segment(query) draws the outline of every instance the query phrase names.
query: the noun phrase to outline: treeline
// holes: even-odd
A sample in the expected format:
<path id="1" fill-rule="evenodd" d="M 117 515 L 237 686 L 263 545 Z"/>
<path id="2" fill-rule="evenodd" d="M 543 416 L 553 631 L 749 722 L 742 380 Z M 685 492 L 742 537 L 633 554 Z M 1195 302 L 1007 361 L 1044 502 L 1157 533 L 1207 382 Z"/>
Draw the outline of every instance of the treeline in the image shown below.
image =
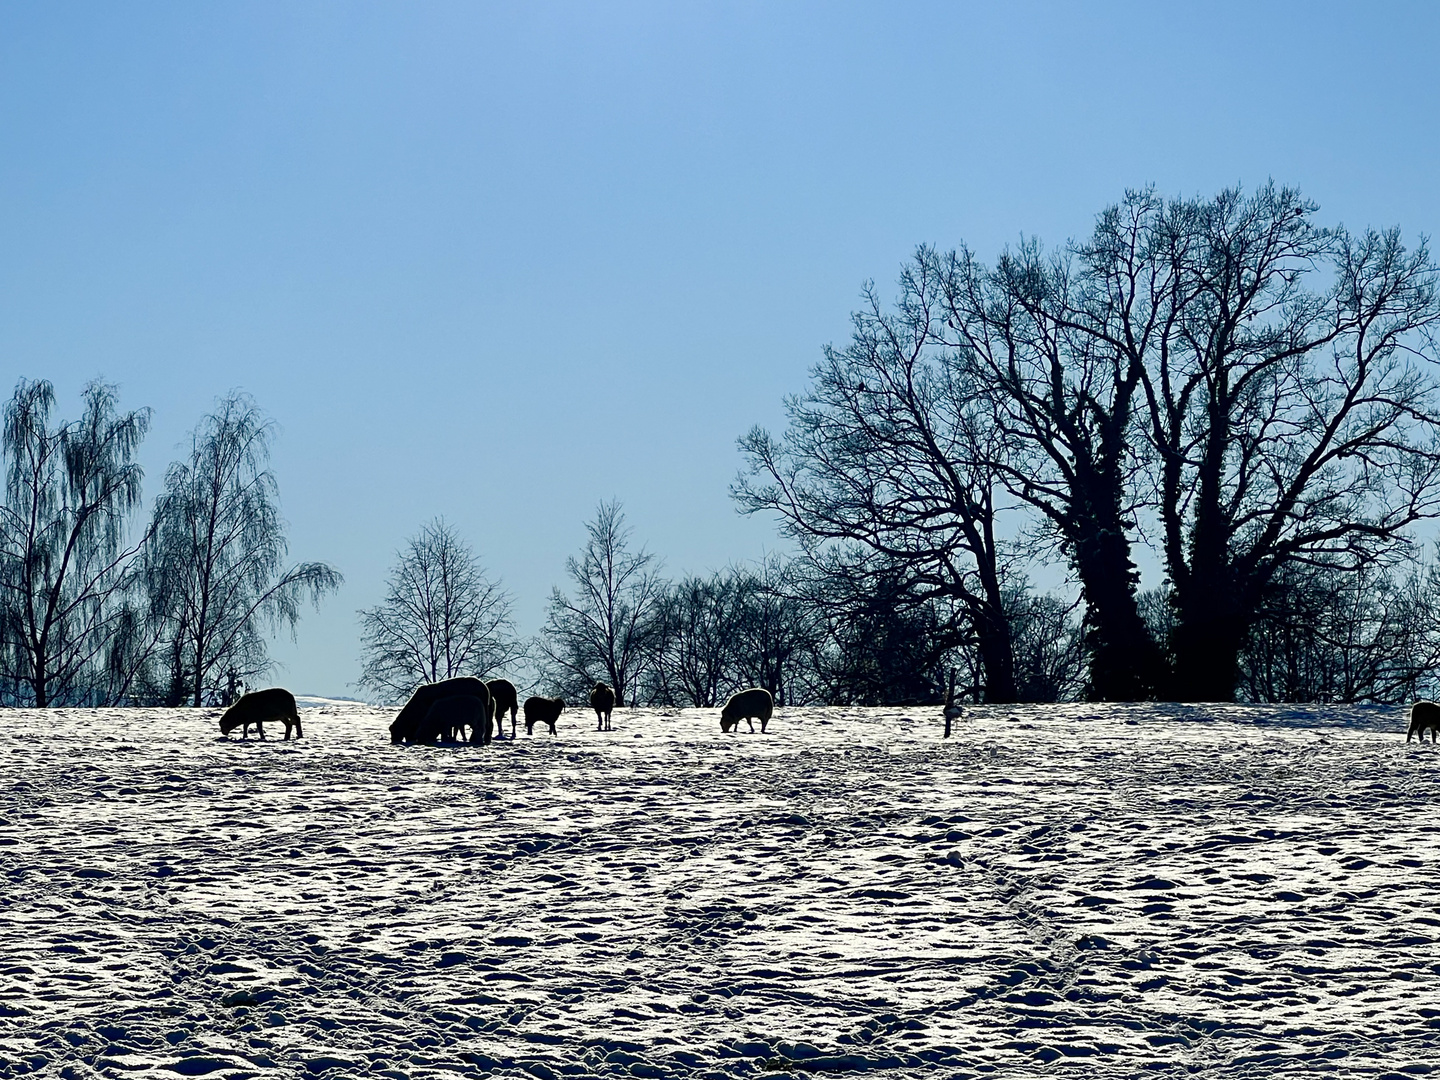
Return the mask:
<path id="1" fill-rule="evenodd" d="M 1417 532 L 1440 515 L 1440 294 L 1427 247 L 1406 248 L 1397 229 L 1356 233 L 1317 223 L 1315 205 L 1273 183 L 1255 192 L 1169 200 L 1143 190 L 1102 211 L 1090 236 L 1050 252 L 1029 239 L 988 267 L 967 250 L 920 249 L 902 269 L 897 297 L 888 304 L 869 286 L 847 345 L 827 348 L 779 436 L 757 428 L 739 441 L 747 465 L 731 492 L 742 511 L 775 515 L 795 554 L 670 581 L 654 554 L 633 547 L 618 504 L 602 505 L 534 641 L 517 640 L 508 597 L 451 527 L 436 520 L 401 550 L 381 604 L 362 612 L 362 688 L 379 700 L 402 700 L 419 683 L 459 675 L 515 674 L 534 688 L 575 698 L 603 679 L 624 703 L 713 705 L 739 686 L 763 685 L 782 703 L 935 703 L 950 694 L 982 702 L 1097 700 L 1403 701 L 1432 691 L 1440 650 L 1440 578 L 1424 558 Z M 149 413 L 120 413 L 112 388 L 90 386 L 81 420 L 53 424 L 50 386 L 22 381 L 4 415 L 5 497 L 0 562 L 0 699 L 21 704 L 210 701 L 266 668 L 263 631 L 295 623 L 302 602 L 336 588 L 340 575 L 321 563 L 288 564 L 267 457 L 271 429 L 247 398 L 232 397 L 196 428 L 189 458 L 170 466 L 150 524 L 131 538 L 126 523 L 141 501 L 135 456 Z M 1144 552 L 1163 569 L 1163 585 L 1142 592 L 1136 559 Z M 1062 581 L 1041 594 L 1030 579 Z"/>
<path id="2" fill-rule="evenodd" d="M 766 687 L 779 704 L 908 704 L 941 701 L 952 675 L 971 688 L 977 679 L 976 652 L 962 612 L 936 601 L 915 604 L 903 595 L 901 579 L 867 566 L 857 550 L 834 552 L 825 560 L 772 556 L 753 566 L 735 566 L 707 574 L 665 580 L 653 554 L 632 550 L 618 504 L 600 506 L 583 552 L 566 563 L 571 588 L 553 590 L 544 626 L 532 649 L 538 670 L 545 683 L 577 696 L 598 678 L 614 686 L 621 701 L 655 705 L 714 706 L 743 687 Z M 1023 585 L 1011 594 L 1016 620 L 1034 631 L 1019 652 L 1025 679 L 1039 701 L 1077 693 L 1081 673 L 1079 623 L 1062 604 L 1030 595 Z"/>
<path id="3" fill-rule="evenodd" d="M 121 411 L 115 387 L 96 381 L 85 388 L 80 419 L 57 421 L 51 383 L 21 379 L 5 409 L 0 445 L 5 467 L 3 504 L 0 508 L 0 704 L 45 707 L 67 705 L 201 705 L 225 700 L 269 667 L 265 634 L 295 626 L 305 600 L 317 601 L 340 585 L 341 574 L 321 562 L 289 563 L 275 479 L 267 467 L 274 426 L 244 394 L 230 394 L 193 429 L 188 455 L 169 466 L 147 522 L 142 516 L 142 475 L 136 456 L 150 423 L 150 410 Z"/>
<path id="4" fill-rule="evenodd" d="M 583 702 L 596 680 L 610 683 L 623 705 L 716 706 L 738 689 L 763 685 L 780 704 L 905 705 L 987 701 L 983 658 L 965 607 L 938 597 L 915 598 L 902 569 L 874 562 L 855 544 L 833 551 L 780 556 L 699 575 L 667 578 L 656 555 L 634 545 L 619 504 L 607 502 L 588 525 L 585 549 L 567 561 L 567 587 L 552 590 L 543 631 L 529 642 L 516 636 L 509 595 L 486 576 L 471 548 L 443 520 L 431 523 L 399 553 L 383 604 L 363 613 L 364 685 L 378 701 L 402 701 L 416 685 L 470 672 L 508 675 L 548 693 Z M 1440 575 L 1431 567 L 1411 566 L 1399 575 L 1371 567 L 1348 573 L 1296 565 L 1278 582 L 1240 653 L 1237 698 L 1255 702 L 1400 702 L 1425 694 L 1440 663 Z M 1006 582 L 1003 610 L 1012 634 L 1018 700 L 1033 702 L 1079 700 L 1089 695 L 1087 638 L 1080 604 L 1034 590 L 1025 578 Z M 1157 641 L 1166 639 L 1174 610 L 1166 589 L 1139 594 L 1137 604 Z"/>
<path id="5" fill-rule="evenodd" d="M 771 556 L 760 563 L 669 580 L 655 554 L 634 547 L 619 504 L 606 502 L 587 526 L 587 544 L 566 563 L 568 586 L 552 590 L 542 631 L 531 641 L 518 640 L 508 595 L 486 576 L 470 546 L 444 521 L 432 522 L 399 553 L 382 605 L 361 613 L 365 664 L 362 685 L 380 701 L 401 701 L 416 685 L 470 672 L 508 675 L 573 701 L 583 701 L 597 680 L 612 685 L 621 704 L 715 706 L 743 687 L 764 686 L 780 704 L 908 704 L 940 701 L 955 677 L 960 697 L 977 693 L 979 669 L 973 644 L 961 613 L 934 600 L 914 605 L 902 594 L 900 578 L 874 573 L 852 550 L 821 564 L 807 558 Z M 1013 618 L 1024 631 L 1018 652 L 1026 690 L 1038 701 L 1078 694 L 1084 673 L 1082 637 L 1075 611 L 1051 597 L 1034 596 L 1021 582 L 1010 594 Z"/>
<path id="6" fill-rule="evenodd" d="M 801 548 L 821 559 L 826 548 L 853 544 L 894 580 L 905 603 L 952 606 L 972 639 L 987 702 L 1028 699 L 1023 654 L 1027 629 L 1016 617 L 1012 586 L 1036 561 L 1055 560 L 1081 603 L 1086 697 L 1104 700 L 1393 700 L 1416 694 L 1434 666 L 1435 587 L 1421 563 L 1415 529 L 1440 514 L 1436 268 L 1424 243 L 1407 250 L 1397 229 L 1357 232 L 1317 224 L 1315 204 L 1273 183 L 1252 194 L 1230 189 L 1212 198 L 1165 199 L 1143 190 L 1102 211 L 1089 238 L 1050 252 L 1028 239 L 987 266 L 968 250 L 920 249 L 902 271 L 897 298 L 888 304 L 870 287 L 847 346 L 827 349 L 805 393 L 788 401 L 789 427 L 777 437 L 757 428 L 740 442 L 749 467 L 734 491 L 743 509 L 776 514 Z M 1164 568 L 1165 588 L 1142 595 L 1135 559 L 1143 548 Z"/>

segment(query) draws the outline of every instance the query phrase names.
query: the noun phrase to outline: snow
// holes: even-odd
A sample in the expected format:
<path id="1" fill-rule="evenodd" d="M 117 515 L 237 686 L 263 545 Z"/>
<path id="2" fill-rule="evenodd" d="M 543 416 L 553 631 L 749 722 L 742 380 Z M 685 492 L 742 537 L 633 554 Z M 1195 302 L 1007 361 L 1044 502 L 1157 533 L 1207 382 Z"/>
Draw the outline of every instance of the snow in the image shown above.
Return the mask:
<path id="1" fill-rule="evenodd" d="M 1228 1077 L 1417 1075 L 1440 1070 L 1440 841 L 1435 831 L 1440 750 L 1405 742 L 1402 710 L 1078 705 L 971 709 L 942 742 L 940 709 L 779 709 L 768 734 L 720 735 L 717 710 L 616 710 L 614 732 L 595 733 L 593 713 L 567 709 L 557 738 L 539 734 L 485 748 L 392 748 L 385 728 L 395 711 L 334 702 L 307 710 L 304 740 L 219 738 L 215 710 L 7 710 L 0 714 L 0 1076 L 421 1077 L 722 1076 L 886 1070 L 886 1075 L 1131 1077 L 1173 1072 Z"/>

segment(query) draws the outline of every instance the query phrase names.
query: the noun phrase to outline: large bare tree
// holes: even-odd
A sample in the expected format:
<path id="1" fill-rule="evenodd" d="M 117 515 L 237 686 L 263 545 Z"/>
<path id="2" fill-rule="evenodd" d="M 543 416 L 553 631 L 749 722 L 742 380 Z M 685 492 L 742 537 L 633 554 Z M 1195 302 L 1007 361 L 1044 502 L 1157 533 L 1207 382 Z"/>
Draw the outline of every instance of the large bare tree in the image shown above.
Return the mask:
<path id="1" fill-rule="evenodd" d="M 463 675 L 494 676 L 521 657 L 522 651 L 514 635 L 510 598 L 499 585 L 489 579 L 471 547 L 441 518 L 424 526 L 397 555 L 380 605 L 360 611 L 363 667 L 359 684 L 389 703 L 409 696 L 417 686 Z"/>
<path id="2" fill-rule="evenodd" d="M 993 269 L 985 266 L 967 249 L 945 253 L 922 247 L 910 272 L 938 292 L 940 315 L 931 322 L 932 341 L 972 374 L 972 383 L 988 402 L 991 423 L 1007 449 L 995 462 L 1004 487 L 1039 514 L 1076 574 L 1085 601 L 1090 695 L 1105 700 L 1143 699 L 1161 693 L 1168 677 L 1160 647 L 1148 631 L 1137 605 L 1138 572 L 1133 555 L 1137 511 L 1143 499 L 1133 483 L 1142 460 L 1133 443 L 1136 408 L 1143 405 L 1143 377 L 1151 354 L 1172 317 L 1172 278 L 1150 235 L 1165 207 L 1146 192 L 1102 213 L 1090 240 L 1049 254 L 1034 240 L 1004 253 Z"/>
<path id="3" fill-rule="evenodd" d="M 1277 574 L 1295 562 L 1355 571 L 1409 552 L 1411 526 L 1440 514 L 1440 406 L 1434 374 L 1440 309 L 1434 265 L 1424 245 L 1407 251 L 1396 229 L 1355 234 L 1314 224 L 1315 206 L 1293 190 L 1270 184 L 1251 194 L 1228 189 L 1212 199 L 1175 200 L 1154 223 L 1156 257 L 1171 281 L 1173 315 L 1145 370 L 1146 428 L 1159 465 L 1155 483 L 1173 608 L 1174 697 L 1189 700 L 1229 699 L 1235 693 L 1239 655 Z"/>
<path id="4" fill-rule="evenodd" d="M 887 587 L 917 603 L 936 598 L 956 602 L 965 610 L 983 664 L 985 700 L 1004 703 L 1017 699 L 1013 647 L 1004 602 L 1004 579 L 1015 552 L 1007 551 L 998 522 L 1003 510 L 1000 465 L 1007 448 L 990 420 L 981 387 L 951 351 L 934 349 L 932 337 L 942 295 L 925 262 L 906 267 L 899 301 L 887 312 L 873 289 L 867 286 L 865 308 L 853 316 L 853 338 L 845 349 L 826 348 L 822 362 L 812 370 L 809 392 L 785 402 L 790 424 L 779 440 L 757 427 L 739 441 L 750 465 L 732 490 L 742 509 L 777 513 L 783 529 L 810 551 L 828 545 L 857 543 L 876 557 L 849 563 L 855 570 L 870 563 L 884 567 Z"/>
<path id="5" fill-rule="evenodd" d="M 933 340 L 974 371 L 1010 452 L 998 460 L 1006 488 L 1043 515 L 1076 572 L 1086 605 L 1092 694 L 1106 699 L 1163 695 L 1186 699 L 1229 699 L 1235 691 L 1238 655 L 1275 574 L 1294 559 L 1358 565 L 1402 552 L 1410 527 L 1440 511 L 1433 360 L 1437 309 L 1434 266 L 1424 246 L 1407 252 L 1396 230 L 1355 235 L 1313 224 L 1314 207 L 1295 192 L 1270 184 L 1251 194 L 1229 189 L 1212 198 L 1165 200 L 1151 191 L 1132 192 L 1100 215 L 1091 238 L 1047 256 L 1036 243 L 1024 243 L 987 270 L 965 249 L 945 255 L 922 248 L 912 275 L 939 283 L 945 317 L 932 321 Z M 1132 551 L 1142 518 L 1156 514 L 1174 613 L 1167 642 L 1156 642 L 1140 616 Z"/>

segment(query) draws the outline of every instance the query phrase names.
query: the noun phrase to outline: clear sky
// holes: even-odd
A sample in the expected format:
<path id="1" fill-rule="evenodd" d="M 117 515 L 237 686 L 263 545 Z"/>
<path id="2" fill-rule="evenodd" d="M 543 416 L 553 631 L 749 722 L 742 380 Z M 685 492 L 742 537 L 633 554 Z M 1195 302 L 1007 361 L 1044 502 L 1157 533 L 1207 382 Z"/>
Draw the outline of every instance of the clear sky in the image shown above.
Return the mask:
<path id="1" fill-rule="evenodd" d="M 122 404 L 156 411 L 144 452 L 148 502 L 195 421 L 229 388 L 245 388 L 282 426 L 274 457 L 294 558 L 331 561 L 348 584 L 278 649 L 280 680 L 299 693 L 350 695 L 359 670 L 355 609 L 376 603 L 396 547 L 436 514 L 456 524 L 514 596 L 520 629 L 531 633 L 600 499 L 622 499 L 637 535 L 678 575 L 781 548 L 772 522 L 737 515 L 727 488 L 741 464 L 734 441 L 753 424 L 783 425 L 782 395 L 800 391 L 823 343 L 843 341 L 863 281 L 891 282 L 915 245 L 968 243 L 988 259 L 1023 232 L 1055 244 L 1088 231 L 1095 212 L 1133 186 L 1186 195 L 1274 177 L 1314 197 L 1327 224 L 1401 225 L 1412 240 L 1440 227 L 1440 7 L 1430 3 L 573 3 L 45 3 L 0 4 L 0 391 L 22 376 L 55 381 L 64 417 L 78 414 L 78 388 L 97 374 L 120 385 Z"/>

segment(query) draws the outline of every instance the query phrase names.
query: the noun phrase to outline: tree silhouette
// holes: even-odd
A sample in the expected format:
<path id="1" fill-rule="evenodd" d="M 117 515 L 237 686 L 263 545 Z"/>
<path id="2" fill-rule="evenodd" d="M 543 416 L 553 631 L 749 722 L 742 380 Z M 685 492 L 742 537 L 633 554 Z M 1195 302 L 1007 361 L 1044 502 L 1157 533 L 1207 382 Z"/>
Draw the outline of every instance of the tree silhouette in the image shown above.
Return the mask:
<path id="1" fill-rule="evenodd" d="M 523 654 L 514 636 L 510 597 L 486 576 L 474 552 L 444 519 L 437 519 L 424 526 L 399 553 L 388 579 L 384 598 L 378 606 L 361 611 L 363 672 L 358 684 L 387 701 L 401 701 L 422 684 L 467 675 L 486 677 L 502 670 Z"/>
<path id="2" fill-rule="evenodd" d="M 207 695 L 220 696 L 233 678 L 250 679 L 270 667 L 262 629 L 286 626 L 293 632 L 306 596 L 317 605 L 322 596 L 337 589 L 343 580 L 341 573 L 320 561 L 286 565 L 288 548 L 275 479 L 267 467 L 274 427 L 248 396 L 237 392 L 226 396 L 192 433 L 189 458 L 171 465 L 155 509 L 151 551 L 147 552 L 147 580 L 152 596 L 152 617 L 162 620 L 166 629 L 172 703 L 204 704 Z"/>

